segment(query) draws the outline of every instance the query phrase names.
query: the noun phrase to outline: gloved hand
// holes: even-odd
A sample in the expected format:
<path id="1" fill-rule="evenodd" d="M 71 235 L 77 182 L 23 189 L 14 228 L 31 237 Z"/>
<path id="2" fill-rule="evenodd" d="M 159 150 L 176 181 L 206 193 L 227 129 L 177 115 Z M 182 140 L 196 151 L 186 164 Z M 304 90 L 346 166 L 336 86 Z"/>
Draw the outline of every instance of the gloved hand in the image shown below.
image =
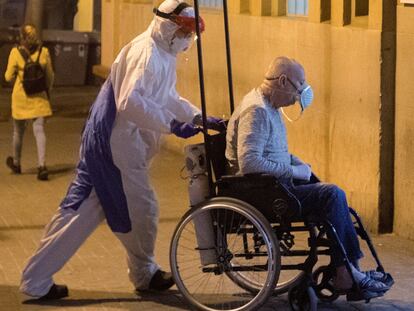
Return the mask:
<path id="1" fill-rule="evenodd" d="M 178 120 L 173 119 L 170 124 L 171 133 L 172 133 L 181 138 L 188 138 L 193 136 L 199 133 L 201 130 L 200 128 L 196 127 L 192 124 L 176 121 Z"/>
<path id="2" fill-rule="evenodd" d="M 210 129 L 221 132 L 225 130 L 226 130 L 226 121 L 222 119 L 210 116 L 208 116 L 207 119 L 207 128 Z M 201 115 L 196 115 L 193 120 L 192 122 L 196 125 L 201 126 L 203 126 L 203 122 L 202 117 Z"/>
<path id="3" fill-rule="evenodd" d="M 312 173 L 310 166 L 306 165 L 307 164 L 304 164 L 300 165 L 292 166 L 293 174 L 293 178 L 296 179 L 300 180 L 309 181 Z"/>

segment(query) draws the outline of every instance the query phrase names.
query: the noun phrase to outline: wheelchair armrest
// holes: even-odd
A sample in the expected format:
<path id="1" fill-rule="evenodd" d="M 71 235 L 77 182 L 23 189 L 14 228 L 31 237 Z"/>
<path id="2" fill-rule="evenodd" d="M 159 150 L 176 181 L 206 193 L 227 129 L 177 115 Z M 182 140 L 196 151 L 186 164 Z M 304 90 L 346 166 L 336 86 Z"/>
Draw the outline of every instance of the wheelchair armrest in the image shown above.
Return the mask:
<path id="1" fill-rule="evenodd" d="M 219 196 L 226 196 L 236 198 L 246 202 L 250 204 L 263 213 L 266 218 L 270 221 L 280 221 L 281 217 L 289 219 L 301 215 L 301 205 L 295 196 L 273 175 L 260 173 L 239 175 L 226 175 L 221 177 L 216 183 Z"/>

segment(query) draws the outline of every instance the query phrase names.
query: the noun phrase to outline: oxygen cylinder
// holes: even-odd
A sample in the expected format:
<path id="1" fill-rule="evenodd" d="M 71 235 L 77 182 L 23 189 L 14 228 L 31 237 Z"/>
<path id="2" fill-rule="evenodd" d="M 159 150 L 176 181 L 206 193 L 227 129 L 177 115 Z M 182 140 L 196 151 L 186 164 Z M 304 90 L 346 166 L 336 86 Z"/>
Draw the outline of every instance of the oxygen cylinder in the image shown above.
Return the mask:
<path id="1" fill-rule="evenodd" d="M 198 174 L 200 175 L 195 175 L 190 177 L 188 188 L 189 197 L 191 206 L 194 206 L 203 201 L 207 198 L 209 194 L 209 190 L 208 179 L 206 174 Z"/>
<path id="2" fill-rule="evenodd" d="M 186 163 L 186 167 L 190 177 L 188 188 L 189 197 L 191 206 L 194 206 L 203 201 L 209 196 L 209 190 L 208 177 L 206 173 L 206 165 L 205 148 L 203 143 L 199 144 L 189 145 L 185 147 Z M 216 262 L 215 239 L 211 216 L 209 212 L 203 212 L 194 217 L 194 222 L 197 241 L 200 257 L 200 261 L 202 265 L 212 264 Z"/>

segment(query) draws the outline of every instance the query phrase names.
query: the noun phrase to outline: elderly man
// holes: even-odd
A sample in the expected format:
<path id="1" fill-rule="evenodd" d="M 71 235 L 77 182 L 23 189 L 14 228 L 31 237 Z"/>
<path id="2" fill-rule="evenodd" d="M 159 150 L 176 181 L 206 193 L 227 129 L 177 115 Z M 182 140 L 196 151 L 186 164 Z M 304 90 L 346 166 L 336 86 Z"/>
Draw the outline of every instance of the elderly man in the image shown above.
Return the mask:
<path id="1" fill-rule="evenodd" d="M 178 0 L 166 0 L 154 11 L 155 17 L 148 29 L 123 48 L 112 65 L 110 76 L 102 87 L 92 108 L 83 132 L 77 174 L 56 214 L 46 228 L 44 236 L 37 251 L 30 259 L 23 272 L 20 290 L 30 296 L 43 299 L 58 299 L 68 295 L 67 286 L 54 284 L 52 276 L 60 270 L 93 231 L 104 219 L 126 249 L 130 280 L 138 291 L 148 290 L 157 291 L 168 290 L 174 283 L 171 274 L 163 271 L 155 261 L 154 250 L 158 220 L 158 206 L 155 194 L 149 182 L 149 168 L 151 159 L 159 149 L 161 134 L 172 134 L 182 138 L 192 137 L 201 130 L 192 123 L 200 119 L 198 109 L 176 92 L 176 55 L 187 49 L 193 39 L 193 34 L 196 28 L 194 10 L 190 5 Z M 199 30 L 204 30 L 204 23 L 200 17 Z M 209 117 L 211 125 L 220 120 Z"/>
<path id="2" fill-rule="evenodd" d="M 312 103 L 313 96 L 312 89 L 306 82 L 304 69 L 299 63 L 286 57 L 278 57 L 270 65 L 261 85 L 246 95 L 232 116 L 228 124 L 226 156 L 232 174 L 263 173 L 274 175 L 294 193 L 301 203 L 305 217 L 310 214 L 326 219 L 332 223 L 345 249 L 351 263 L 352 277 L 346 268 L 340 251 L 334 248 L 330 259 L 337 270 L 333 285 L 340 291 L 349 291 L 353 286 L 353 279 L 358 283 L 365 299 L 381 296 L 392 286 L 389 275 L 373 271 L 365 272 L 359 271 L 358 264 L 359 259 L 363 257 L 355 229 L 351 219 L 345 193 L 337 186 L 325 183 L 305 184 L 310 180 L 311 172 L 310 166 L 295 156 L 289 153 L 288 148 L 286 130 L 282 117 L 283 107 L 291 106 L 298 101 L 303 110 Z M 294 185 L 293 180 L 301 180 L 303 185 Z"/>

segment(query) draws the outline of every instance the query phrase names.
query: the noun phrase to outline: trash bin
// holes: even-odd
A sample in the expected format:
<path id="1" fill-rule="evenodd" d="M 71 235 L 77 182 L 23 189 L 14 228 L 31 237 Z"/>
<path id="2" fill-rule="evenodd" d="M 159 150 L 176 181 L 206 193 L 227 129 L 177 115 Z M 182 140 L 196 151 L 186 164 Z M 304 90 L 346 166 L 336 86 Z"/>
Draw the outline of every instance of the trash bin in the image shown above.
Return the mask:
<path id="1" fill-rule="evenodd" d="M 11 50 L 14 46 L 18 44 L 19 38 L 19 28 L 4 28 L 0 30 L 0 82 L 2 86 L 11 86 L 4 79 L 4 74 L 6 70 L 9 56 Z"/>
<path id="2" fill-rule="evenodd" d="M 21 25 L 24 21 L 25 13 L 26 0 L 0 0 L 0 28 L 12 27 L 17 25 Z"/>
<path id="3" fill-rule="evenodd" d="M 49 49 L 55 74 L 54 86 L 71 86 L 84 85 L 86 78 L 86 72 L 88 56 L 88 50 L 89 40 L 88 35 L 82 32 L 69 31 L 65 30 L 48 30 L 44 29 L 42 35 L 43 44 Z"/>
<path id="4" fill-rule="evenodd" d="M 87 85 L 100 85 L 102 78 L 96 77 L 93 73 L 93 66 L 101 64 L 101 33 L 96 31 L 91 32 L 85 32 L 88 36 L 89 40 L 88 57 L 87 65 L 86 82 Z"/>

